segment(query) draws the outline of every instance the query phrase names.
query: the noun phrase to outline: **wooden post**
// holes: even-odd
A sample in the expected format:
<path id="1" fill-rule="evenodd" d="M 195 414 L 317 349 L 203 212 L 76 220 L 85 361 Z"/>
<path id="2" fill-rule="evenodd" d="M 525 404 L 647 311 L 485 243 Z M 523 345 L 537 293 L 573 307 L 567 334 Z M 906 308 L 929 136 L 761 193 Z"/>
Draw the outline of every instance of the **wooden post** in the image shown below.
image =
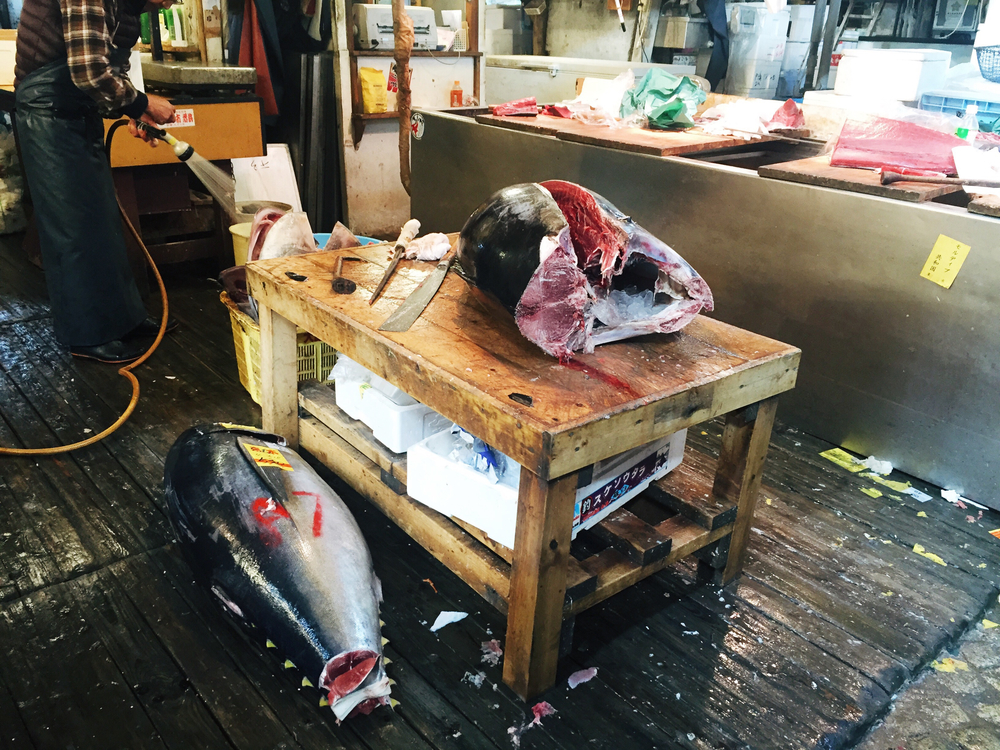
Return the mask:
<path id="1" fill-rule="evenodd" d="M 522 699 L 528 700 L 554 685 L 558 660 L 577 479 L 576 472 L 548 483 L 522 467 L 508 609 L 503 679 Z"/>
<path id="2" fill-rule="evenodd" d="M 261 390 L 262 424 L 264 430 L 283 436 L 292 449 L 298 448 L 297 339 L 296 325 L 261 304 L 259 308 L 261 368 Z"/>
<path id="3" fill-rule="evenodd" d="M 201 63 L 205 65 L 208 61 L 204 23 L 203 8 L 201 0 L 185 0 L 184 5 L 189 38 L 187 43 L 191 44 L 196 43 L 200 54 Z"/>
<path id="4" fill-rule="evenodd" d="M 716 496 L 726 498 L 737 503 L 737 514 L 729 545 L 727 562 L 722 577 L 722 583 L 728 583 L 741 573 L 746 555 L 746 550 L 758 493 L 760 488 L 762 470 L 768 447 L 777 404 L 777 398 L 771 398 L 727 415 L 713 491 Z"/>

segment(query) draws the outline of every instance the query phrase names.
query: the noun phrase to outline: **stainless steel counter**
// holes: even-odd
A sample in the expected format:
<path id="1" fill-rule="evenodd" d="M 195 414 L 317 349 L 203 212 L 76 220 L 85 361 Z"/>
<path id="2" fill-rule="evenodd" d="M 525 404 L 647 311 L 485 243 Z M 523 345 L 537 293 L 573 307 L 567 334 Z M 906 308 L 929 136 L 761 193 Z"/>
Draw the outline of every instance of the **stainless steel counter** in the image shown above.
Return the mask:
<path id="1" fill-rule="evenodd" d="M 424 111 L 424 135 L 412 145 L 412 212 L 426 231 L 457 231 L 477 205 L 499 188 L 513 183 L 557 178 L 575 181 L 600 193 L 678 251 L 706 278 L 716 297 L 716 318 L 800 347 L 804 354 L 797 388 L 781 400 L 778 418 L 851 450 L 891 461 L 899 469 L 1000 509 L 1000 339 L 1000 220 L 974 215 L 954 206 L 910 203 L 762 178 L 752 171 L 682 158 L 660 158 L 584 145 L 478 124 L 466 118 Z M 957 239 L 973 248 L 955 283 L 947 290 L 918 276 L 939 234 Z"/>
<path id="2" fill-rule="evenodd" d="M 154 61 L 149 54 L 142 56 L 142 72 L 144 80 L 148 83 L 175 89 L 228 89 L 244 87 L 251 88 L 256 84 L 257 77 L 256 68 L 221 64 L 216 65 L 204 64 L 200 62 Z"/>

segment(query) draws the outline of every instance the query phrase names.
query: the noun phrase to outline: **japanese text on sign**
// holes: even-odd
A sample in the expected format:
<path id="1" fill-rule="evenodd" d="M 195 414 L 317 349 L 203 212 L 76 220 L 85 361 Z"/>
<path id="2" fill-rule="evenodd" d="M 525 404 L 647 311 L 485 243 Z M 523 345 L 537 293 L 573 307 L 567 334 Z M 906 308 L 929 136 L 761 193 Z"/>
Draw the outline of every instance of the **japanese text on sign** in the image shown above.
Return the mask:
<path id="1" fill-rule="evenodd" d="M 249 444 L 245 444 L 248 453 L 257 465 L 264 467 L 276 467 L 286 471 L 293 471 L 292 467 L 288 462 L 280 451 L 274 448 Z"/>
<path id="2" fill-rule="evenodd" d="M 957 276 L 970 250 L 970 246 L 964 244 L 944 235 L 939 236 L 921 272 L 920 276 L 933 282 L 947 289 L 951 287 Z"/>
<path id="3" fill-rule="evenodd" d="M 195 115 L 193 109 L 176 109 L 174 115 L 174 121 L 163 125 L 162 128 L 191 127 L 195 126 Z"/>

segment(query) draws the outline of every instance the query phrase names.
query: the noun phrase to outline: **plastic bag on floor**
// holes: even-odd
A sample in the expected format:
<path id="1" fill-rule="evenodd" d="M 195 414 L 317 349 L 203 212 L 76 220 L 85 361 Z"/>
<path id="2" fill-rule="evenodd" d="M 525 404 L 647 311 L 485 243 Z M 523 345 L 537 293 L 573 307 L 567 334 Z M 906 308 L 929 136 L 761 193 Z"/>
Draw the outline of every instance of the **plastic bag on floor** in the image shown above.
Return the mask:
<path id="1" fill-rule="evenodd" d="M 621 117 L 627 117 L 639 112 L 646 116 L 650 129 L 674 129 L 694 126 L 693 118 L 699 105 L 706 100 L 706 93 L 688 77 L 678 77 L 655 68 L 650 69 L 635 88 L 625 92 L 621 106 Z"/>

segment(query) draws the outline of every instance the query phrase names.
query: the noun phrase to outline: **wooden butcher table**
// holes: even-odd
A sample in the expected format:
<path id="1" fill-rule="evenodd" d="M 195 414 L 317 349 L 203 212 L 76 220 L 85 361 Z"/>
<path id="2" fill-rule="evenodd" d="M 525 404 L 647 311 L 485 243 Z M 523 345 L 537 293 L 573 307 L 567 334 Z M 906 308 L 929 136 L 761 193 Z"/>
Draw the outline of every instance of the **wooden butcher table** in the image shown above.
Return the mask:
<path id="1" fill-rule="evenodd" d="M 376 329 L 434 266 L 428 263 L 404 262 L 374 307 L 367 303 L 387 263 L 387 245 L 256 262 L 247 266 L 248 284 L 260 307 L 263 427 L 308 450 L 371 501 L 457 575 L 508 616 L 503 680 L 526 700 L 554 685 L 563 621 L 693 552 L 728 582 L 741 572 L 778 395 L 795 385 L 800 353 L 794 347 L 700 316 L 679 334 L 649 336 L 604 346 L 562 365 L 521 336 L 508 312 L 492 306 L 455 273 L 449 273 L 436 297 L 408 332 L 387 334 Z M 406 496 L 406 459 L 380 446 L 367 428 L 336 409 L 329 387 L 312 385 L 297 389 L 296 326 L 303 328 L 521 464 L 515 540 L 513 551 Z M 578 473 L 599 461 L 721 415 L 727 417 L 719 462 L 690 450 L 683 464 L 647 490 L 644 502 L 672 509 L 659 521 L 630 503 L 592 529 L 607 547 L 584 557 L 570 547 Z M 341 296 L 330 289 L 337 255 L 365 257 L 369 262 L 345 261 L 342 275 L 357 282 L 357 292 Z M 295 282 L 287 272 L 307 277 Z"/>

